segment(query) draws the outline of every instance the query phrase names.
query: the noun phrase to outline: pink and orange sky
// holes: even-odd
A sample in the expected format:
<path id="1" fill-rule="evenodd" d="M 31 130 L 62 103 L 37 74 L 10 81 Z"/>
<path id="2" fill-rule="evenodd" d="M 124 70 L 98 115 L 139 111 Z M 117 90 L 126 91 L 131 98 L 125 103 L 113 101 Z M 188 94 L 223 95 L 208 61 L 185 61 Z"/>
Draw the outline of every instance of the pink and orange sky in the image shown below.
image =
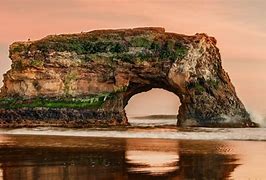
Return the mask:
<path id="1" fill-rule="evenodd" d="M 159 26 L 164 27 L 167 31 L 185 34 L 194 34 L 198 32 L 204 32 L 212 36 L 216 37 L 223 61 L 223 65 L 225 69 L 229 74 L 235 86 L 239 96 L 246 106 L 248 110 L 266 114 L 266 17 L 266 1 L 262 0 L 189 0 L 143 0 L 141 1 L 131 0 L 27 0 L 2 0 L 0 3 L 0 22 L 1 26 L 0 33 L 0 75 L 9 70 L 11 62 L 8 57 L 8 45 L 15 41 L 26 40 L 29 38 L 33 40 L 41 38 L 49 34 L 71 33 L 88 31 L 96 29 L 117 28 L 124 28 L 146 26 Z M 176 107 L 172 105 L 178 100 L 165 92 L 156 90 L 151 91 L 149 95 L 140 95 L 132 98 L 127 109 L 129 113 L 135 114 L 142 113 L 139 109 L 144 109 L 149 114 L 160 110 L 164 113 L 170 114 L 176 111 Z M 154 102 L 154 96 L 158 100 L 158 104 Z"/>

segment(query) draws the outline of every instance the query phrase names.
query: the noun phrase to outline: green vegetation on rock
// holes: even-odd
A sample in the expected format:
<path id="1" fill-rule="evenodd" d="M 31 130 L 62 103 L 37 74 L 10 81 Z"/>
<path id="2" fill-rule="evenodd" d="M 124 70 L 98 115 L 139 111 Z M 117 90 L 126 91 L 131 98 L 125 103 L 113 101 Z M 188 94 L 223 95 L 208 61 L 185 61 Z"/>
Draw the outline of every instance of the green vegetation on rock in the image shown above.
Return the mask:
<path id="1" fill-rule="evenodd" d="M 151 47 L 152 41 L 150 41 L 147 37 L 135 36 L 137 37 L 133 37 L 130 42 L 133 47 L 143 47 L 149 49 Z"/>
<path id="2" fill-rule="evenodd" d="M 129 86 L 123 86 L 115 88 L 114 92 L 116 93 L 125 92 L 127 91 L 128 87 Z"/>
<path id="3" fill-rule="evenodd" d="M 173 41 L 174 40 L 168 40 L 168 41 L 163 43 L 161 48 L 159 50 L 161 60 L 162 59 L 168 59 L 172 60 L 181 59 L 186 56 L 187 50 L 181 43 Z"/>
<path id="4" fill-rule="evenodd" d="M 197 90 L 199 92 L 204 92 L 205 90 L 205 88 L 199 83 L 195 83 L 195 90 Z"/>
<path id="5" fill-rule="evenodd" d="M 103 40 L 97 41 L 95 42 L 90 40 L 75 38 L 59 38 L 53 41 L 49 40 L 44 41 L 44 40 L 36 44 L 37 49 L 44 53 L 47 53 L 52 50 L 62 52 L 64 51 L 75 52 L 78 54 L 91 54 L 107 52 L 117 53 L 124 52 L 128 50 L 128 48 L 124 43 L 123 41 L 119 42 L 120 41 Z"/>
<path id="6" fill-rule="evenodd" d="M 218 89 L 219 85 L 219 81 L 217 80 L 211 80 L 213 79 L 207 81 L 207 83 L 211 86 L 216 89 Z"/>
<path id="7" fill-rule="evenodd" d="M 206 91 L 205 87 L 207 87 L 207 89 L 211 88 L 214 89 L 218 89 L 219 85 L 219 81 L 218 80 L 210 79 L 205 81 L 201 80 L 200 82 L 189 82 L 191 83 L 187 84 L 187 88 L 191 89 L 195 89 L 196 91 L 201 93 Z"/>
<path id="8" fill-rule="evenodd" d="M 76 35 L 68 36 L 60 35 L 58 36 L 50 36 L 41 40 L 32 43 L 26 46 L 25 44 L 15 44 L 11 52 L 12 53 L 27 51 L 38 51 L 43 57 L 35 58 L 37 59 L 49 57 L 50 53 L 55 51 L 60 52 L 68 51 L 69 52 L 74 52 L 78 55 L 83 55 L 83 62 L 90 61 L 94 61 L 101 58 L 112 60 L 119 60 L 132 63 L 140 61 L 156 61 L 169 60 L 173 61 L 184 58 L 186 55 L 188 50 L 185 44 L 181 40 L 174 37 L 158 37 L 157 39 L 155 35 L 142 35 L 128 36 L 126 37 L 118 35 L 121 38 L 113 38 L 117 36 L 110 35 L 104 36 L 80 36 Z M 42 66 L 41 62 L 35 60 L 31 62 L 31 66 Z"/>
<path id="9" fill-rule="evenodd" d="M 101 94 L 90 96 L 79 98 L 44 98 L 38 97 L 31 99 L 25 99 L 20 97 L 14 98 L 16 97 L 4 98 L 0 99 L 0 108 L 3 109 L 7 109 L 28 108 L 35 108 L 39 107 L 48 108 L 72 108 L 76 109 L 93 108 L 97 108 L 101 107 L 106 100 L 113 97 L 113 93 L 105 93 Z"/>
<path id="10" fill-rule="evenodd" d="M 41 68 L 39 67 L 43 67 L 44 63 L 43 61 L 39 60 L 31 60 L 30 63 L 31 66 L 37 67 Z"/>
<path id="11" fill-rule="evenodd" d="M 201 83 L 199 82 L 189 82 L 191 83 L 187 84 L 187 88 L 196 90 L 197 92 L 201 93 L 205 91 L 205 89 Z"/>
<path id="12" fill-rule="evenodd" d="M 16 52 L 21 53 L 21 52 L 25 53 L 29 52 L 27 51 L 29 50 L 27 45 L 23 43 L 16 43 L 11 46 L 13 48 L 10 48 L 10 50 L 11 54 L 12 52 Z"/>

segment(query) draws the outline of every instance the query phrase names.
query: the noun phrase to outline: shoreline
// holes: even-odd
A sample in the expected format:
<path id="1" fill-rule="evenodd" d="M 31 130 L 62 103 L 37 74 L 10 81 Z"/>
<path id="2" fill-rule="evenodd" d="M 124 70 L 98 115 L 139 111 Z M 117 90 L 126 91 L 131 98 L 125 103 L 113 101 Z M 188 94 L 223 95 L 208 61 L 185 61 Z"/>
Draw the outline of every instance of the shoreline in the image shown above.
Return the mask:
<path id="1" fill-rule="evenodd" d="M 216 140 L 249 141 L 266 141 L 266 136 L 265 132 L 266 128 L 247 128 L 243 129 L 237 128 L 186 128 L 184 129 L 159 127 L 153 128 L 140 128 L 136 127 L 132 128 L 111 129 L 97 128 L 82 129 L 45 127 L 41 128 L 26 128 L 6 129 L 0 128 L 0 136 L 44 136 L 67 137 L 76 137 L 99 138 L 121 138 L 128 139 L 126 138 L 147 139 L 184 140 Z"/>

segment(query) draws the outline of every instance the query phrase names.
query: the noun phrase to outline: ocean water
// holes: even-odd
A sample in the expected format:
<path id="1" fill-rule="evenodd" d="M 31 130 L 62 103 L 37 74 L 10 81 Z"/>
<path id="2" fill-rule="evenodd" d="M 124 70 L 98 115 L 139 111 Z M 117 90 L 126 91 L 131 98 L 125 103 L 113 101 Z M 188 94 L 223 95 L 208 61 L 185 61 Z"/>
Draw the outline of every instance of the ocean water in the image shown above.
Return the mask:
<path id="1" fill-rule="evenodd" d="M 131 127 L 106 129 L 98 128 L 88 129 L 41 128 L 0 129 L 0 179 L 99 179 L 266 179 L 265 169 L 266 165 L 266 128 L 179 128 L 175 127 L 176 120 L 169 118 L 130 118 Z"/>

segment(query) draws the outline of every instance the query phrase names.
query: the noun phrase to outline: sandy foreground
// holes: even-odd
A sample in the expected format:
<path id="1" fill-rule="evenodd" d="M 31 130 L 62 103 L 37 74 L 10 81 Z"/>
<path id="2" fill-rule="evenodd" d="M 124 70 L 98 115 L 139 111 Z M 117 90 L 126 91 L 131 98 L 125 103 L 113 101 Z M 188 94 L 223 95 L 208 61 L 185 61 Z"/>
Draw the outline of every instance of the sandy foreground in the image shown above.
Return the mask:
<path id="1" fill-rule="evenodd" d="M 20 135 L 17 130 L 0 130 L 0 178 L 5 179 L 109 179 L 151 179 L 149 178 L 167 179 L 266 179 L 264 171 L 266 166 L 266 141 L 231 140 L 213 139 L 196 139 L 192 140 L 186 139 L 170 139 L 139 137 L 135 138 L 129 137 L 120 138 L 98 137 L 85 136 L 83 131 L 80 131 L 80 136 L 77 135 L 79 130 L 71 130 L 77 133 L 75 136 L 64 135 L 64 130 L 53 130 L 43 129 L 33 130 L 22 129 Z M 128 133 L 135 134 L 144 130 L 140 129 L 129 130 Z M 156 130 L 145 130 L 145 133 L 156 133 Z M 163 132 L 168 130 L 157 129 L 158 132 Z M 99 133 L 99 130 L 93 130 L 95 134 Z M 107 131 L 100 131 L 104 134 Z M 201 138 L 201 131 L 199 135 Z"/>

